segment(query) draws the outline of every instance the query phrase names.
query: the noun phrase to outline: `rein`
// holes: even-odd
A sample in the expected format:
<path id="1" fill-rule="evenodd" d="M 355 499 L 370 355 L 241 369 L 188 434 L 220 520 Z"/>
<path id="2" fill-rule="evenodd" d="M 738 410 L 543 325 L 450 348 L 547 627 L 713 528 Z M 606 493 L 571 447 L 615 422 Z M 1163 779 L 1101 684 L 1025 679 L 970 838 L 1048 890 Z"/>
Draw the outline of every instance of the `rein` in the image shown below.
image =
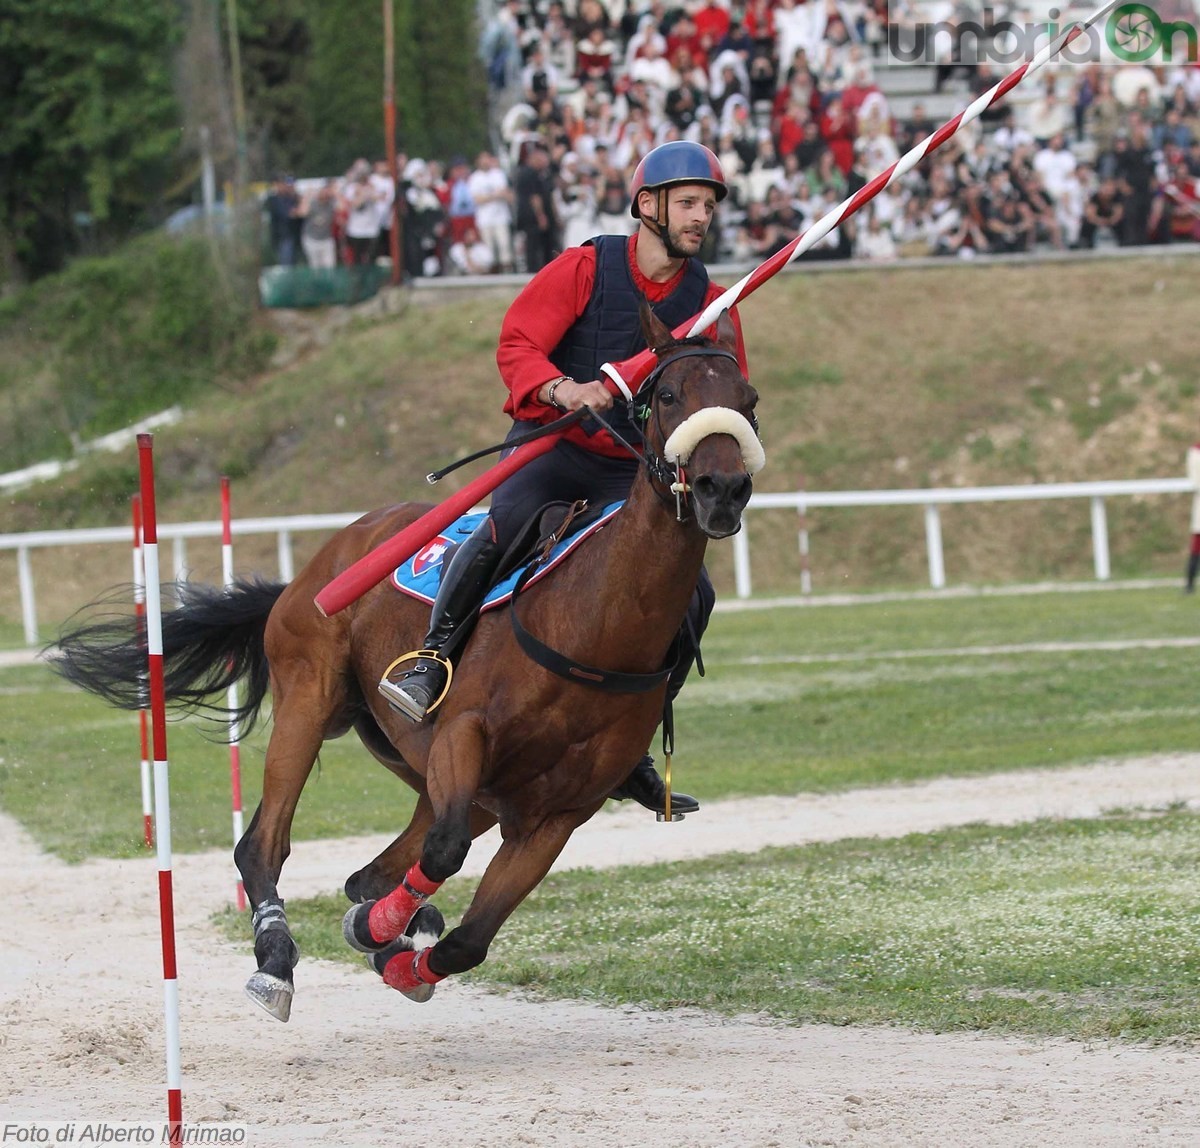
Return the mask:
<path id="1" fill-rule="evenodd" d="M 468 463 L 509 448 L 515 449 L 520 446 L 553 435 L 558 435 L 573 426 L 590 418 L 598 418 L 591 408 L 584 406 L 522 435 L 482 449 L 462 458 L 436 471 L 426 475 L 426 481 L 432 486 L 442 478 Z"/>

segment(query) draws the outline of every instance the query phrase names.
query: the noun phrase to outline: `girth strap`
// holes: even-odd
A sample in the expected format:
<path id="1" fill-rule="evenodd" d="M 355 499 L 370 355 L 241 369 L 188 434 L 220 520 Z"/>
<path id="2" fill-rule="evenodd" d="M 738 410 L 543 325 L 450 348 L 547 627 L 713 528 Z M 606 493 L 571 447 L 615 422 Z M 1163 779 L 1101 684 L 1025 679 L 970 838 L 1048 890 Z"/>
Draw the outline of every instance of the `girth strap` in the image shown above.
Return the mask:
<path id="1" fill-rule="evenodd" d="M 517 602 L 525 584 L 537 567 L 536 562 L 528 567 L 514 588 L 510 610 L 511 622 L 515 637 L 523 652 L 534 662 L 553 673 L 567 680 L 606 692 L 619 693 L 639 693 L 648 692 L 663 684 L 674 670 L 674 664 L 664 670 L 647 674 L 602 670 L 570 659 L 533 636 L 522 624 L 517 615 Z"/>

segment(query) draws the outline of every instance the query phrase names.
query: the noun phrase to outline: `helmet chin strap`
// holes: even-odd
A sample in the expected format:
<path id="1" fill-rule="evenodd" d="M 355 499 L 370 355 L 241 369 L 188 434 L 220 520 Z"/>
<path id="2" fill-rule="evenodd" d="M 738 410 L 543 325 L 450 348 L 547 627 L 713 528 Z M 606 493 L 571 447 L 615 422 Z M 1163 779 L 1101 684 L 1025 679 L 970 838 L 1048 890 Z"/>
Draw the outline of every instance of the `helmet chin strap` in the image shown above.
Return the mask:
<path id="1" fill-rule="evenodd" d="M 655 218 L 652 222 L 643 216 L 643 220 L 651 231 L 660 239 L 669 258 L 682 260 L 688 258 L 688 253 L 679 249 L 672 241 L 670 237 L 668 211 L 668 190 L 660 187 L 657 191 L 657 209 Z"/>

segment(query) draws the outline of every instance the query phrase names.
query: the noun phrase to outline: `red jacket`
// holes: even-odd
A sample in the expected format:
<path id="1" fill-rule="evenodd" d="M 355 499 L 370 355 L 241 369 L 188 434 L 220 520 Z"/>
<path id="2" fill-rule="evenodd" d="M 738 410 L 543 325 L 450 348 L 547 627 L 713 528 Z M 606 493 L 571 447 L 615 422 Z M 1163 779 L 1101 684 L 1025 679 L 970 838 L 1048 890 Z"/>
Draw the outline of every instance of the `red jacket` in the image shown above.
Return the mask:
<path id="1" fill-rule="evenodd" d="M 561 412 L 538 401 L 537 393 L 543 384 L 561 375 L 549 358 L 567 331 L 584 312 L 591 296 L 595 272 L 595 252 L 590 246 L 569 248 L 534 276 L 510 306 L 502 325 L 497 353 L 499 372 L 510 393 L 503 409 L 514 419 L 546 423 L 560 417 Z M 684 270 L 667 282 L 657 284 L 643 277 L 636 264 L 636 235 L 630 238 L 630 265 L 636 287 L 653 303 L 665 298 L 677 287 Z M 613 457 L 627 457 L 625 450 L 603 431 L 588 437 L 578 425 L 567 432 L 566 439 L 591 451 Z M 749 375 L 740 321 L 735 308 L 730 311 L 737 333 L 739 363 L 744 375 Z M 705 306 L 725 290 L 711 281 L 705 299 Z"/>

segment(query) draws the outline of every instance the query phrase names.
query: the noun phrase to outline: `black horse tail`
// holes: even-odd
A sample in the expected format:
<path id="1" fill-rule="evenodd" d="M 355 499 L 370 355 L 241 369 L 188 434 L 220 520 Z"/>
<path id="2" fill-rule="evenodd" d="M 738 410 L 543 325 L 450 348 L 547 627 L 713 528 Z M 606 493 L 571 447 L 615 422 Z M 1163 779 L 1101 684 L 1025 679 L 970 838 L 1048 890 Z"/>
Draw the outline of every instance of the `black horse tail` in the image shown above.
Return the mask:
<path id="1" fill-rule="evenodd" d="M 254 725 L 269 687 L 269 668 L 263 644 L 267 618 L 286 585 L 254 579 L 237 580 L 228 590 L 196 583 L 181 583 L 174 587 L 181 604 L 162 615 L 164 693 L 167 701 L 186 713 L 197 713 L 227 723 L 235 720 L 239 737 L 247 734 Z M 69 623 L 57 643 L 47 651 L 48 664 L 63 678 L 122 709 L 135 710 L 148 706 L 147 648 L 136 618 L 127 614 Z M 245 696 L 235 710 L 208 699 L 244 678 L 246 682 Z M 102 600 L 98 605 L 115 606 L 115 598 Z"/>

